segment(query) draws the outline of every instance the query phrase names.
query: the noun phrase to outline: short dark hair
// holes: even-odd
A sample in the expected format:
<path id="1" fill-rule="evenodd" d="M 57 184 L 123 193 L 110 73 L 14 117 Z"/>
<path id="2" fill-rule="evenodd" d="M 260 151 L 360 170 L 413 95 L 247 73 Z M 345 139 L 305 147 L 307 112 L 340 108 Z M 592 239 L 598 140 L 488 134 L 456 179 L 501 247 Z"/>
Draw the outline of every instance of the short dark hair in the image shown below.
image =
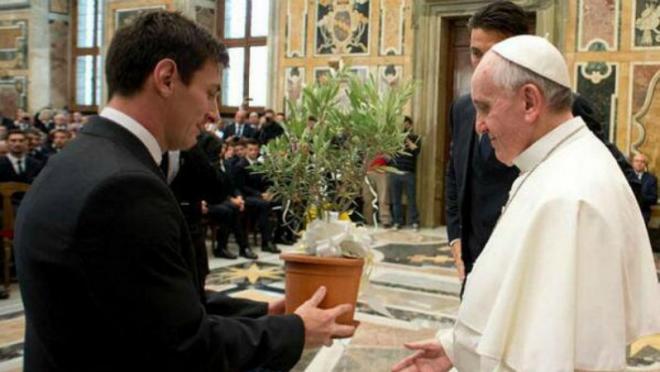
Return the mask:
<path id="1" fill-rule="evenodd" d="M 266 114 L 273 114 L 274 116 L 275 112 L 274 114 L 274 110 L 271 109 L 267 109 L 263 112 Z"/>
<path id="2" fill-rule="evenodd" d="M 6 139 L 9 139 L 10 136 L 15 135 L 20 135 L 27 139 L 27 135 L 26 135 L 25 131 L 18 129 L 11 129 L 13 130 L 9 130 L 7 134 Z"/>
<path id="3" fill-rule="evenodd" d="M 225 47 L 208 32 L 179 13 L 160 10 L 143 13 L 128 25 L 119 29 L 114 36 L 110 45 L 105 62 L 109 96 L 116 94 L 128 97 L 140 91 L 145 81 L 159 61 L 166 58 L 170 58 L 176 63 L 178 72 L 184 84 L 189 84 L 195 71 L 198 71 L 208 60 L 220 63 L 227 67 L 229 58 Z"/>
<path id="4" fill-rule="evenodd" d="M 57 133 L 63 133 L 68 137 L 70 137 L 70 132 L 66 130 L 62 129 L 56 129 L 52 131 L 51 131 L 50 135 L 54 138 L 54 135 Z"/>
<path id="5" fill-rule="evenodd" d="M 404 123 L 414 124 L 413 123 L 413 121 L 411 117 L 407 115 L 405 116 L 404 117 Z"/>
<path id="6" fill-rule="evenodd" d="M 497 1 L 487 5 L 476 12 L 469 20 L 468 24 L 469 30 L 478 29 L 500 32 L 508 37 L 526 34 L 529 34 L 529 26 L 526 14 L 522 8 L 510 1 Z"/>
<path id="7" fill-rule="evenodd" d="M 247 138 L 243 140 L 245 141 L 244 142 L 246 146 L 246 147 L 250 145 L 255 145 L 260 146 L 260 143 L 255 139 L 251 138 Z"/>

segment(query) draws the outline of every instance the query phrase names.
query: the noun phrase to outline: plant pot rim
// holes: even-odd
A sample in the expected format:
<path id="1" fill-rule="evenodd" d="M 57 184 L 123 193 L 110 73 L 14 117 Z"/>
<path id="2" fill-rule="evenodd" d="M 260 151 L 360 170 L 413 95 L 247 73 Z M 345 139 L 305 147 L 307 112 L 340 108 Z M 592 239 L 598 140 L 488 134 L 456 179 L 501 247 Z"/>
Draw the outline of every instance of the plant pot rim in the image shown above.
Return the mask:
<path id="1" fill-rule="evenodd" d="M 307 263 L 321 265 L 346 266 L 361 266 L 365 263 L 363 258 L 355 258 L 333 257 L 322 257 L 302 254 L 296 253 L 282 253 L 279 257 L 286 262 Z"/>

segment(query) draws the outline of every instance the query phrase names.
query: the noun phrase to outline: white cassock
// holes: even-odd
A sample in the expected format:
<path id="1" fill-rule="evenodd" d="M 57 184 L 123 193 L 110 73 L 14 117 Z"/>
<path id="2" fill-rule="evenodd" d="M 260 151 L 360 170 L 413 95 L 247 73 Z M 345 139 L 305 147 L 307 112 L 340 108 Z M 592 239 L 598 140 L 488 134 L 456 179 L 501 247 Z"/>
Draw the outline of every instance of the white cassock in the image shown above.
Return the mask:
<path id="1" fill-rule="evenodd" d="M 620 371 L 626 367 L 626 346 L 641 336 L 660 333 L 660 291 L 647 232 L 633 193 L 613 157 L 578 117 L 564 123 L 533 144 L 513 161 L 521 172 L 511 189 L 508 203 L 492 235 L 469 276 L 456 324 L 452 331 L 439 334 L 439 339 L 458 371 L 555 371 L 592 370 Z"/>

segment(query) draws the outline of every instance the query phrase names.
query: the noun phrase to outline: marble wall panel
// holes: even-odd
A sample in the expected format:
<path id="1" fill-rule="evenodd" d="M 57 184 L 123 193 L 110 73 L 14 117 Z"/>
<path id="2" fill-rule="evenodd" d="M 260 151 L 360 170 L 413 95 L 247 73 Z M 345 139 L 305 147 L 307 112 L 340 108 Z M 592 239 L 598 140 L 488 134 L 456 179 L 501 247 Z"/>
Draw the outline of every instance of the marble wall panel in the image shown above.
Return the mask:
<path id="1" fill-rule="evenodd" d="M 213 35 L 216 35 L 216 11 L 214 8 L 210 8 L 198 6 L 195 6 L 195 19 L 197 23 L 202 27 L 208 31 Z"/>
<path id="2" fill-rule="evenodd" d="M 385 66 L 378 66 L 378 84 L 380 92 L 384 92 L 386 89 L 399 86 L 403 79 L 403 65 L 387 65 Z"/>
<path id="3" fill-rule="evenodd" d="M 302 97 L 302 92 L 304 84 L 305 72 L 305 67 L 292 67 L 285 69 L 284 83 L 285 89 L 285 99 L 294 102 L 299 102 Z"/>
<path id="4" fill-rule="evenodd" d="M 306 40 L 308 12 L 308 1 L 304 0 L 287 0 L 285 36 L 285 58 L 297 58 L 305 56 L 306 48 Z"/>
<path id="5" fill-rule="evenodd" d="M 4 115 L 2 116 L 14 117 L 16 110 L 19 108 L 27 109 L 27 76 L 12 76 L 10 77 L 0 77 L 0 112 Z"/>
<path id="6" fill-rule="evenodd" d="M 70 6 L 69 0 L 50 0 L 50 12 L 55 13 L 64 14 L 68 14 L 69 12 L 69 4 Z"/>
<path id="7" fill-rule="evenodd" d="M 656 119 L 660 117 L 660 64 L 634 64 L 632 67 L 632 85 L 631 112 L 632 119 L 631 130 L 631 151 L 644 153 L 649 159 L 649 169 L 657 173 L 660 168 L 660 128 Z"/>
<path id="8" fill-rule="evenodd" d="M 51 71 L 50 76 L 51 80 L 50 85 L 50 102 L 53 107 L 59 108 L 67 105 L 69 81 L 68 74 L 69 48 L 68 50 L 69 38 L 69 22 L 62 20 L 50 20 L 50 26 L 50 69 Z"/>
<path id="9" fill-rule="evenodd" d="M 316 55 L 362 55 L 369 54 L 370 8 L 370 0 L 317 0 L 316 13 L 316 41 L 315 51 Z"/>
<path id="10" fill-rule="evenodd" d="M 17 9 L 26 8 L 30 6 L 30 4 L 29 0 L 2 0 L 2 2 L 0 2 L 0 9 L 4 10 L 7 9 Z"/>
<path id="11" fill-rule="evenodd" d="M 579 0 L 578 35 L 578 51 L 597 50 L 606 50 L 611 51 L 618 50 L 618 36 L 620 5 L 620 0 Z"/>
<path id="12" fill-rule="evenodd" d="M 660 1 L 656 0 L 632 0 L 633 4 L 633 13 L 634 21 L 632 24 L 633 29 L 631 33 L 633 38 L 633 48 L 660 48 Z"/>
<path id="13" fill-rule="evenodd" d="M 381 0 L 379 36 L 380 43 L 379 52 L 380 55 L 403 55 L 404 51 L 405 16 L 406 6 L 406 0 Z"/>
<path id="14" fill-rule="evenodd" d="M 0 22 L 0 70 L 9 69 L 28 69 L 28 20 L 6 20 Z"/>
<path id="15" fill-rule="evenodd" d="M 599 62 L 576 64 L 577 75 L 576 80 L 577 91 L 588 100 L 594 106 L 596 119 L 602 124 L 603 130 L 603 134 L 613 142 L 615 142 L 616 124 L 616 114 L 615 114 L 617 95 L 618 64 Z"/>
<path id="16" fill-rule="evenodd" d="M 114 30 L 118 29 L 125 25 L 129 24 L 132 21 L 137 17 L 145 12 L 150 11 L 161 9 L 166 9 L 166 5 L 156 5 L 154 6 L 149 6 L 132 8 L 124 9 L 116 9 L 114 17 Z"/>

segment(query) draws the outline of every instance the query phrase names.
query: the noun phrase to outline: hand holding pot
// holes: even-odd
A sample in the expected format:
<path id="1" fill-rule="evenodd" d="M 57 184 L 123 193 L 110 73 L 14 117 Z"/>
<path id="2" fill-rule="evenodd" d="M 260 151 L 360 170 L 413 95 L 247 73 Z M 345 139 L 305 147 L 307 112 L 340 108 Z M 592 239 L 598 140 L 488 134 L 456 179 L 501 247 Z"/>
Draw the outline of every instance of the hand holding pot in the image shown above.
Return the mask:
<path id="1" fill-rule="evenodd" d="M 304 323 L 305 329 L 305 348 L 311 348 L 323 345 L 328 346 L 332 345 L 332 338 L 340 338 L 352 336 L 355 330 L 354 326 L 336 324 L 337 317 L 352 310 L 352 306 L 348 304 L 342 304 L 330 309 L 324 310 L 318 307 L 322 301 L 326 294 L 326 287 L 320 287 L 312 297 L 295 310 L 295 314 L 301 317 Z"/>

